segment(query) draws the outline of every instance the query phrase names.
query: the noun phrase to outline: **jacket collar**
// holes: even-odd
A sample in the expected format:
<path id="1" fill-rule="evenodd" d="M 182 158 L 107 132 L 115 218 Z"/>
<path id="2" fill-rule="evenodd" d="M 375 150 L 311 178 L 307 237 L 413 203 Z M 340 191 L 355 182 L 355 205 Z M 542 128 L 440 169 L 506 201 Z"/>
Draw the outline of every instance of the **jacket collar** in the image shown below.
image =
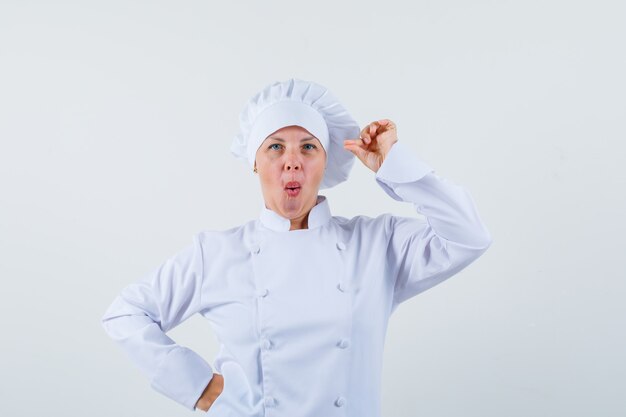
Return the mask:
<path id="1" fill-rule="evenodd" d="M 308 229 L 313 229 L 322 226 L 327 223 L 331 216 L 329 205 L 326 196 L 318 195 L 316 204 L 310 211 L 308 217 Z M 260 220 L 263 225 L 268 228 L 275 231 L 290 231 L 291 221 L 288 219 L 283 217 L 265 206 L 264 200 L 261 204 Z"/>

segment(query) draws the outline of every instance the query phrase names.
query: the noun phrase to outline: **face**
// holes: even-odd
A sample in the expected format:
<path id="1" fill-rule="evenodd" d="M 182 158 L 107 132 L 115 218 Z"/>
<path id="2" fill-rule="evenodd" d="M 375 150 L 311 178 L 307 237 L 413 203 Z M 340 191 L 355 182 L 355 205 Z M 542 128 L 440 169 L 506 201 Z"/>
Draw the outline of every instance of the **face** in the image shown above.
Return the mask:
<path id="1" fill-rule="evenodd" d="M 326 162 L 326 153 L 319 140 L 310 134 L 306 129 L 295 125 L 281 128 L 266 138 L 256 152 L 256 162 L 257 172 L 259 176 L 266 207 L 291 220 L 303 219 L 316 203 L 320 184 L 323 178 Z"/>

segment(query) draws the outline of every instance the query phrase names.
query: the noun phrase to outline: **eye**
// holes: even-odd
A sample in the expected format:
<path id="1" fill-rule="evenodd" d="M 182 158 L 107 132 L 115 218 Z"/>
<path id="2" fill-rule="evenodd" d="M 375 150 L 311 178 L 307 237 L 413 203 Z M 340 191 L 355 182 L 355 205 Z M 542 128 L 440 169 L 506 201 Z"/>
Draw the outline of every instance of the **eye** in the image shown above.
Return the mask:
<path id="1" fill-rule="evenodd" d="M 279 150 L 276 148 L 272 148 L 275 146 L 281 146 L 280 144 L 276 143 L 272 144 L 267 148 L 272 149 L 274 149 Z"/>
<path id="2" fill-rule="evenodd" d="M 317 147 L 313 144 L 306 144 L 302 146 L 306 146 L 305 147 L 309 146 L 312 148 L 307 148 L 307 150 L 311 150 L 316 148 Z"/>

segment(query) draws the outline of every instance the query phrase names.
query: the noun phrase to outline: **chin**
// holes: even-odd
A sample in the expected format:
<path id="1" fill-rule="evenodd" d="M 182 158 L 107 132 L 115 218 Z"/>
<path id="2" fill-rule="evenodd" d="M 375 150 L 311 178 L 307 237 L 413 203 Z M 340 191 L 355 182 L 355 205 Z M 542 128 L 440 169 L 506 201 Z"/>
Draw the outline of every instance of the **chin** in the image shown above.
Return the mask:
<path id="1" fill-rule="evenodd" d="M 280 205 L 282 209 L 285 213 L 293 214 L 295 216 L 300 215 L 305 209 L 306 203 L 313 198 L 310 196 L 299 195 L 296 197 L 291 197 L 283 196 L 280 200 Z"/>

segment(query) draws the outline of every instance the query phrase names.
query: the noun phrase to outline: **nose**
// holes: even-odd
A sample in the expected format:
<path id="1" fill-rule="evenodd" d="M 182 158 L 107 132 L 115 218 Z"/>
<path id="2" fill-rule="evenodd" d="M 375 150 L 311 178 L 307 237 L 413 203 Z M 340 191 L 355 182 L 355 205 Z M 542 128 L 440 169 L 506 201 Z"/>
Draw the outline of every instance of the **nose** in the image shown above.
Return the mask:
<path id="1" fill-rule="evenodd" d="M 301 168 L 300 163 L 296 162 L 290 163 L 291 162 L 287 162 L 285 165 L 285 169 L 288 171 L 296 170 L 300 170 Z"/>
<path id="2" fill-rule="evenodd" d="M 297 171 L 302 169 L 301 162 L 298 157 L 291 154 L 286 157 L 284 168 L 287 171 L 292 171 L 296 170 Z"/>

